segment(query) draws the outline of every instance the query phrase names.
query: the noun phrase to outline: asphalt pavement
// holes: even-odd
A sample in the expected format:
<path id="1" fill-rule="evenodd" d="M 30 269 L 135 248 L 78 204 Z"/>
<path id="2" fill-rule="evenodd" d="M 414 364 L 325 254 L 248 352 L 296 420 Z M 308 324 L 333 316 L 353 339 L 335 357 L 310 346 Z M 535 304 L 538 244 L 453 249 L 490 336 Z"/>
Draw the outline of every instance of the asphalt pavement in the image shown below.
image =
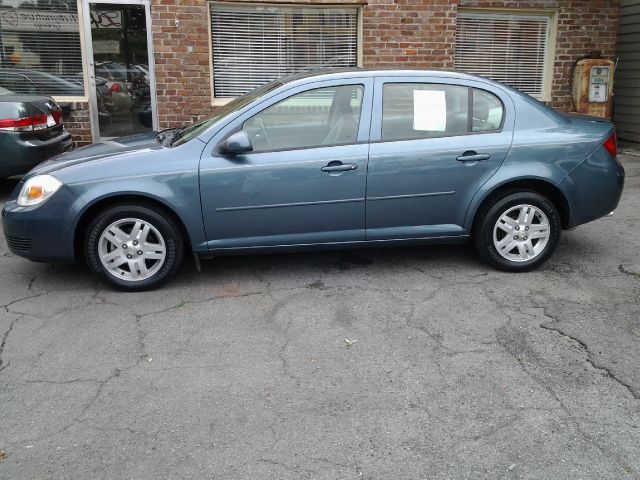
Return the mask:
<path id="1" fill-rule="evenodd" d="M 470 246 L 427 247 L 221 258 L 204 263 L 200 274 L 189 259 L 173 282 L 158 291 L 130 294 L 111 291 L 81 266 L 36 264 L 11 255 L 0 232 L 0 479 L 182 479 L 383 479 L 482 478 L 596 479 L 640 478 L 640 157 L 624 156 L 626 187 L 616 214 L 565 233 L 553 258 L 540 270 L 524 274 L 500 273 L 481 263 Z M 16 181 L 0 181 L 0 204 L 5 200 Z"/>

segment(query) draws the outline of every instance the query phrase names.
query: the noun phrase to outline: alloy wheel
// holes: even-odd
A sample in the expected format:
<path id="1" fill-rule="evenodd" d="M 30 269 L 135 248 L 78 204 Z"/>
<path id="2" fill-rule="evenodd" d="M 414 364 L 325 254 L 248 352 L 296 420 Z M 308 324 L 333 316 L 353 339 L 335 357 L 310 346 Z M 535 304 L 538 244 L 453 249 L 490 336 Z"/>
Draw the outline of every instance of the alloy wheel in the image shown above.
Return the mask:
<path id="1" fill-rule="evenodd" d="M 549 241 L 551 233 L 550 223 L 546 215 L 541 209 L 529 204 L 524 204 L 511 207 L 498 218 L 493 230 L 493 242 L 498 253 L 507 260 L 515 262 L 525 262 L 533 259 L 542 253 Z"/>
<path id="2" fill-rule="evenodd" d="M 158 272 L 165 262 L 167 251 L 165 241 L 159 230 L 147 221 L 135 218 L 126 218 L 115 221 L 102 231 L 98 243 L 98 255 L 102 264 L 109 273 L 115 277 L 124 280 L 134 282 L 145 280 L 151 277 Z"/>

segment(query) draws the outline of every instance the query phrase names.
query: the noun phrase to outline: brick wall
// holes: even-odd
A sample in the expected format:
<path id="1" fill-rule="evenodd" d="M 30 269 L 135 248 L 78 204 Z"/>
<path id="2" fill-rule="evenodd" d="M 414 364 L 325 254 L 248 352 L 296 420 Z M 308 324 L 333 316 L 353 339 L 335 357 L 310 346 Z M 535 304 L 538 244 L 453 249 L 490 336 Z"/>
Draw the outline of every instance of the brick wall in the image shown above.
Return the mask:
<path id="1" fill-rule="evenodd" d="M 63 121 L 65 127 L 72 135 L 73 143 L 74 147 L 78 147 L 90 144 L 92 142 L 91 129 L 89 106 L 88 102 L 74 102 L 69 104 L 70 112 L 68 115 L 64 116 Z"/>
<path id="2" fill-rule="evenodd" d="M 456 13 L 458 7 L 525 8 L 536 9 L 545 8 L 558 10 L 558 26 L 552 88 L 552 107 L 567 111 L 572 109 L 571 83 L 573 66 L 576 60 L 588 54 L 592 49 L 603 50 L 605 58 L 614 58 L 619 6 L 619 0 L 541 0 L 537 1 L 427 0 L 371 0 L 363 10 L 364 57 L 362 62 L 365 67 L 391 67 L 449 69 L 454 67 Z"/>
<path id="3" fill-rule="evenodd" d="M 193 121 L 212 114 L 211 102 L 209 30 L 209 7 L 207 2 L 200 0 L 151 0 L 153 46 L 154 50 L 159 125 L 161 129 Z"/>
<path id="4" fill-rule="evenodd" d="M 572 108 L 571 91 L 572 69 L 575 61 L 593 49 L 603 50 L 606 58 L 614 57 L 619 5 L 619 0 L 534 0 L 530 1 L 434 0 L 369 0 L 363 8 L 363 67 L 387 68 L 452 69 L 454 65 L 456 16 L 458 7 L 526 8 L 550 8 L 558 11 L 558 30 L 552 89 L 552 106 L 564 110 Z M 151 0 L 152 29 L 157 90 L 159 127 L 166 128 L 212 115 L 210 78 L 209 17 L 208 3 L 202 0 Z M 65 122 L 79 145 L 90 140 L 87 104 L 76 104 L 72 118 Z M 303 0 L 298 3 L 345 3 L 352 4 L 359 0 Z"/>
<path id="5" fill-rule="evenodd" d="M 363 67 L 395 68 L 399 67 L 426 69 L 452 69 L 454 56 L 457 1 L 448 0 L 371 0 L 363 9 Z"/>

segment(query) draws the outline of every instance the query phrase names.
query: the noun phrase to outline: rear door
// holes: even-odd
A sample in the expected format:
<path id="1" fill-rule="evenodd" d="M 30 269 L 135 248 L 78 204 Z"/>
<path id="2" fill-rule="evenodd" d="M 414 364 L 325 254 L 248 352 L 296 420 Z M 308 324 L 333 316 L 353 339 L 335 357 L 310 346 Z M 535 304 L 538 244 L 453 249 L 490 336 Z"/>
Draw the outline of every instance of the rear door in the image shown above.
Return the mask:
<path id="1" fill-rule="evenodd" d="M 505 93 L 491 85 L 480 82 L 424 77 L 382 77 L 376 79 L 375 88 L 366 202 L 366 240 L 399 239 L 462 235 L 465 214 L 472 197 L 482 184 L 499 168 L 511 147 L 514 113 L 512 101 Z"/>

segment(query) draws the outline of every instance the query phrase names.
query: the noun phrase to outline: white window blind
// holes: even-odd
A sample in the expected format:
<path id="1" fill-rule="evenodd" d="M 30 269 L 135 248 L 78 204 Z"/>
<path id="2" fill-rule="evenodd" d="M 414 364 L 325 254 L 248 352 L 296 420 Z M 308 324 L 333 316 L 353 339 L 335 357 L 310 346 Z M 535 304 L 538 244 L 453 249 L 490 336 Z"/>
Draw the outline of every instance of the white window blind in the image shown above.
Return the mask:
<path id="1" fill-rule="evenodd" d="M 84 96 L 83 73 L 77 0 L 33 0 L 29 2 L 18 0 L 6 0 L 0 4 L 0 85 L 17 93 L 65 96 Z"/>
<path id="2" fill-rule="evenodd" d="M 239 96 L 263 84 L 282 76 L 302 71 L 325 67 L 354 67 L 357 63 L 357 8 L 328 8 L 266 5 L 230 5 L 212 4 L 211 11 L 214 93 L 216 98 L 231 98 Z"/>
<path id="3" fill-rule="evenodd" d="M 455 61 L 455 68 L 463 72 L 481 75 L 510 85 L 534 97 L 542 97 L 545 90 L 545 73 L 550 25 L 550 17 L 542 15 L 520 15 L 477 12 L 458 12 L 457 19 Z"/>

